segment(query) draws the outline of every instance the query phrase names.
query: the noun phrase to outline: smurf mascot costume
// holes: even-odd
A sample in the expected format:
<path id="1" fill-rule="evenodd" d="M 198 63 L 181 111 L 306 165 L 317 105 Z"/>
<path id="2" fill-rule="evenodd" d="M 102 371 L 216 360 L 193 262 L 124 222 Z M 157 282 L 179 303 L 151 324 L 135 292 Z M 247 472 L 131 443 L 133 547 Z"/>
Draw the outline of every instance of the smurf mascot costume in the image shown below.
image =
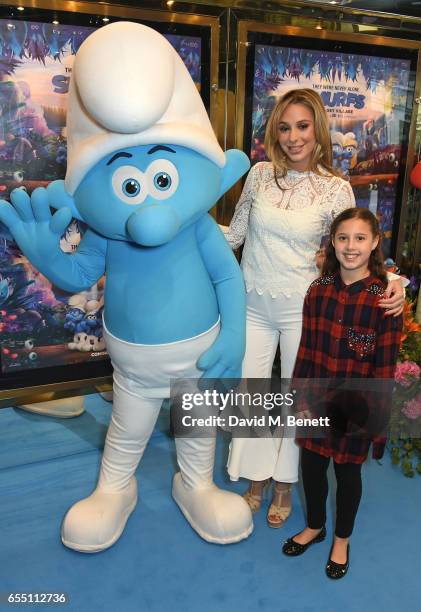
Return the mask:
<path id="1" fill-rule="evenodd" d="M 62 540 L 67 547 L 84 552 L 102 551 L 117 541 L 137 503 L 136 469 L 155 424 L 163 399 L 169 396 L 170 378 L 205 376 L 209 378 L 240 376 L 245 340 L 245 301 L 241 272 L 223 236 L 207 210 L 249 169 L 248 158 L 238 150 L 221 151 L 197 90 L 185 66 L 166 39 L 152 29 L 136 23 L 117 22 L 94 32 L 81 46 L 75 58 L 69 93 L 68 120 L 68 165 L 65 180 L 52 183 L 47 190 L 37 188 L 30 197 L 19 188 L 11 194 L 11 203 L 1 202 L 0 218 L 9 228 L 21 250 L 40 271 L 62 289 L 76 293 L 91 286 L 106 272 L 104 330 L 107 348 L 114 367 L 114 404 L 96 490 L 69 510 L 62 525 Z M 212 482 L 215 438 L 176 439 L 177 458 L 180 470 L 173 479 L 173 496 L 190 525 L 207 541 L 224 544 L 244 539 L 253 531 L 249 507 L 240 496 L 217 488 Z M 75 254 L 64 254 L 59 247 L 59 241 L 72 216 L 84 221 L 89 227 Z M 58 209 L 52 217 L 49 206 Z"/>

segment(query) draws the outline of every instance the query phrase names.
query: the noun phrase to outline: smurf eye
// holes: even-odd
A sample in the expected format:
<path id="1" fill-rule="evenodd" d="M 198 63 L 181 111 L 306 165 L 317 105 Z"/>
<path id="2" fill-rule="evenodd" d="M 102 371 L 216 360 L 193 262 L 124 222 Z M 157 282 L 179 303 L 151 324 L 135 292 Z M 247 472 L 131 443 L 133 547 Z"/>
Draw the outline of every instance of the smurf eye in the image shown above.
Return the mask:
<path id="1" fill-rule="evenodd" d="M 171 176 L 168 174 L 164 172 L 160 172 L 155 175 L 154 180 L 154 186 L 159 190 L 164 191 L 168 190 L 171 186 L 172 182 Z"/>
<path id="2" fill-rule="evenodd" d="M 123 192 L 129 197 L 134 197 L 138 195 L 141 189 L 140 183 L 136 180 L 134 179 L 128 179 L 124 181 L 122 188 Z"/>
<path id="3" fill-rule="evenodd" d="M 120 200 L 129 205 L 136 205 L 142 203 L 148 195 L 147 178 L 136 166 L 119 166 L 114 172 L 111 179 L 114 192 Z"/>
<path id="4" fill-rule="evenodd" d="M 146 171 L 150 195 L 156 200 L 163 200 L 172 196 L 178 188 L 179 178 L 177 169 L 173 163 L 166 159 L 156 159 L 148 167 Z"/>

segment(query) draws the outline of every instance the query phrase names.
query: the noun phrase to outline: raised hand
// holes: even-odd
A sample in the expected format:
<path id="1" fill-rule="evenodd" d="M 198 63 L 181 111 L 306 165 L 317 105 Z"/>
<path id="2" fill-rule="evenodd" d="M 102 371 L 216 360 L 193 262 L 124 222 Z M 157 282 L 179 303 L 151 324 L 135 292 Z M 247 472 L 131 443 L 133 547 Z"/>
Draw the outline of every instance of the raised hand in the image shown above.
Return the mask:
<path id="1" fill-rule="evenodd" d="M 63 208 L 52 215 L 50 211 L 47 192 L 44 188 L 38 188 L 33 192 L 31 197 L 22 189 L 18 188 L 13 191 L 10 197 L 11 203 L 0 199 L 0 221 L 6 225 L 20 249 L 35 267 L 40 271 L 48 274 L 52 257 L 60 251 L 60 239 L 73 217 L 69 208 Z"/>

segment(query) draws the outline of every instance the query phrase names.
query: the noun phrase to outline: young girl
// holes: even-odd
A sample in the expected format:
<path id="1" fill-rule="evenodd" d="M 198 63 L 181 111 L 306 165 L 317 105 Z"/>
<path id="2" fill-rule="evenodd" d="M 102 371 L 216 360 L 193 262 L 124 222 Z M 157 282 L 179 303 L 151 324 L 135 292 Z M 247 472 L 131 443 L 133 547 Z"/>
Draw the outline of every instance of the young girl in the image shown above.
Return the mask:
<path id="1" fill-rule="evenodd" d="M 381 249 L 381 239 L 378 221 L 368 209 L 349 208 L 338 215 L 333 222 L 321 276 L 311 284 L 304 301 L 302 334 L 293 376 L 295 378 L 366 378 L 393 379 L 400 343 L 403 316 L 389 317 L 376 305 L 384 292 L 387 282 Z M 361 465 L 366 460 L 371 441 L 373 441 L 373 458 L 379 458 L 383 455 L 385 439 L 378 437 L 372 440 L 367 437 L 348 437 L 331 428 L 322 439 L 297 438 L 297 442 L 302 448 L 302 475 L 307 507 L 307 527 L 284 543 L 282 551 L 289 556 L 301 555 L 313 543 L 321 542 L 325 538 L 326 502 L 328 492 L 327 469 L 332 456 L 337 482 L 335 536 L 326 569 L 327 576 L 335 579 L 342 578 L 348 570 L 349 558 L 349 542 L 361 496 Z"/>

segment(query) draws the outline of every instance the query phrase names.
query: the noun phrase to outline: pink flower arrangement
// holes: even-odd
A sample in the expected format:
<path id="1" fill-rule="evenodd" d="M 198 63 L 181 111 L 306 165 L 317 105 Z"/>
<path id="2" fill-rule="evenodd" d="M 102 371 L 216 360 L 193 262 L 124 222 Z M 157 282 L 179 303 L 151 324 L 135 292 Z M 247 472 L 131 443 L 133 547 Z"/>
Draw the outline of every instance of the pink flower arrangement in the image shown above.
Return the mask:
<path id="1" fill-rule="evenodd" d="M 405 361 L 403 362 L 398 362 L 396 367 L 395 374 L 395 381 L 399 384 L 405 387 L 410 387 L 414 380 L 420 378 L 421 368 L 415 362 L 411 361 Z"/>
<path id="2" fill-rule="evenodd" d="M 404 403 L 404 407 L 402 408 L 402 412 L 409 420 L 414 420 L 421 416 L 421 392 L 416 397 Z"/>
<path id="3" fill-rule="evenodd" d="M 399 359 L 395 372 L 395 386 L 392 398 L 393 405 L 390 432 L 389 447 L 393 464 L 399 466 L 406 477 L 413 477 L 417 474 L 421 475 L 421 438 L 420 434 L 421 420 L 421 324 L 415 321 L 414 308 L 414 302 L 407 299 L 404 309 L 404 325 Z"/>

